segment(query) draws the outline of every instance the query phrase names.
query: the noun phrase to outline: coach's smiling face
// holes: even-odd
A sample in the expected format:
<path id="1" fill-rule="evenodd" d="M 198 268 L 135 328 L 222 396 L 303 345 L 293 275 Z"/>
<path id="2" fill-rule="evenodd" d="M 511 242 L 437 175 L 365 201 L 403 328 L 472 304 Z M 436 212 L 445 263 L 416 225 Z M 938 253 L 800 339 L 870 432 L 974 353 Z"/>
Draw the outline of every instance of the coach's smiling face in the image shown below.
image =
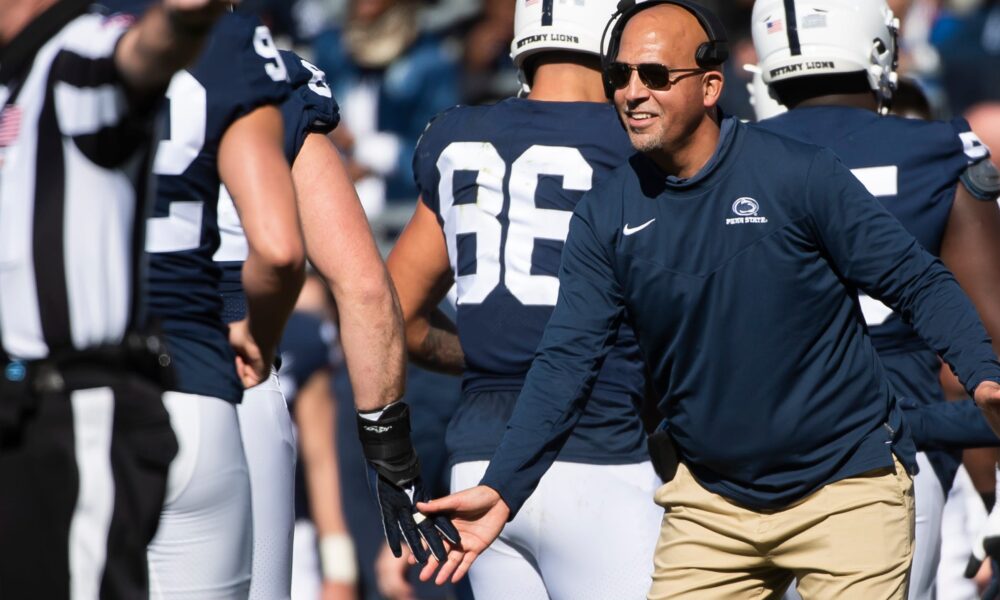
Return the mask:
<path id="1" fill-rule="evenodd" d="M 633 69 L 626 87 L 615 90 L 614 102 L 635 148 L 647 154 L 670 174 L 686 177 L 694 175 L 705 163 L 697 159 L 707 150 L 710 157 L 717 141 L 706 128 L 715 127 L 715 107 L 723 87 L 722 74 L 718 71 L 671 74 L 669 83 L 661 89 L 650 89 Z M 708 40 L 696 17 L 681 7 L 666 4 L 645 9 L 631 18 L 624 28 L 616 61 L 633 65 L 648 63 L 664 65 L 671 69 L 696 69 L 695 56 L 698 46 Z"/>

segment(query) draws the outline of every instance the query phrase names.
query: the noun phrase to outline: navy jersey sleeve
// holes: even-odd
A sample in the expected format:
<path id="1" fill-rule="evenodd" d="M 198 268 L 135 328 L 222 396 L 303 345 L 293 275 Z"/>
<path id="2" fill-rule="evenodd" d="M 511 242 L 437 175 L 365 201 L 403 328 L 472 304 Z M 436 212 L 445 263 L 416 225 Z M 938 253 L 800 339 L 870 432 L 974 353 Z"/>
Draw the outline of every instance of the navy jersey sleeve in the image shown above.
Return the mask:
<path id="1" fill-rule="evenodd" d="M 339 107 L 327 82 L 325 72 L 290 51 L 282 50 L 281 56 L 287 69 L 292 93 L 281 107 L 285 130 L 285 139 L 284 146 L 287 160 L 292 164 L 309 133 L 328 133 L 337 127 L 340 121 Z"/>
<path id="2" fill-rule="evenodd" d="M 289 96 L 288 72 L 267 27 L 261 24 L 257 17 L 236 13 L 223 15 L 213 30 L 206 48 L 192 73 L 207 88 L 210 106 L 225 106 L 226 122 L 231 122 L 264 105 L 279 104 Z"/>
<path id="3" fill-rule="evenodd" d="M 531 494 L 542 476 L 554 460 L 581 414 L 604 359 L 612 346 L 624 312 L 623 292 L 614 269 L 614 232 L 605 227 L 609 218 L 595 213 L 594 206 L 606 199 L 598 187 L 582 199 L 571 219 L 569 233 L 562 254 L 558 300 L 547 326 L 504 436 L 481 482 L 498 491 L 511 510 L 511 519 Z"/>
<path id="4" fill-rule="evenodd" d="M 971 394 L 979 383 L 987 379 L 1000 381 L 1000 364 L 993 352 L 989 338 L 972 305 L 951 274 L 938 259 L 927 253 L 903 227 L 863 186 L 835 156 L 832 151 L 824 149 L 818 152 L 811 165 L 806 184 L 808 217 L 829 260 L 842 276 L 870 295 L 884 302 L 900 314 L 932 348 L 944 357 Z"/>

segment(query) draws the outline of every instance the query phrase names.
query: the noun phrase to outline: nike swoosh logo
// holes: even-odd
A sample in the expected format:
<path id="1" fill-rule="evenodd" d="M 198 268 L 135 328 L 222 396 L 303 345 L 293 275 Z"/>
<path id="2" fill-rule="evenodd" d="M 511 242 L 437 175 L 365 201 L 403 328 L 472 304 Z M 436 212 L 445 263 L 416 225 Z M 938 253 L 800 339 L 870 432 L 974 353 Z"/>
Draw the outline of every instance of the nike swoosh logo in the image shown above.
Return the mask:
<path id="1" fill-rule="evenodd" d="M 656 219 L 654 218 L 641 225 L 632 228 L 631 229 L 627 223 L 623 229 L 623 233 L 626 237 L 632 235 L 644 229 L 653 223 Z"/>

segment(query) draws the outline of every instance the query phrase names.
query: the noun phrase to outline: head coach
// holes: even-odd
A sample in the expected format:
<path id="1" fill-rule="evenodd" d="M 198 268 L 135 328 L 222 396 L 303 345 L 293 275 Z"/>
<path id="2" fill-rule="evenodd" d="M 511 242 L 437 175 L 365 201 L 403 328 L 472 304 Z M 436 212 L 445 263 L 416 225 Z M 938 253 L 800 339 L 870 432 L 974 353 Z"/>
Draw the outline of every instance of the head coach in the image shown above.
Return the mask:
<path id="1" fill-rule="evenodd" d="M 976 313 L 950 273 L 920 246 L 828 150 L 777 136 L 722 115 L 716 106 L 724 84 L 720 70 L 728 51 L 719 19 L 700 5 L 681 1 L 652 0 L 639 4 L 623 3 L 610 31 L 603 71 L 607 90 L 638 153 L 583 198 L 574 213 L 563 254 L 558 301 L 504 437 L 479 487 L 417 507 L 452 513 L 463 539 L 437 577 L 460 576 L 479 551 L 520 507 L 574 425 L 620 321 L 627 318 L 636 332 L 666 424 L 650 447 L 666 481 L 654 498 L 666 511 L 654 559 L 650 598 L 743 598 L 779 595 L 795 576 L 803 598 L 905 598 L 913 541 L 913 447 L 858 308 L 858 290 L 881 300 L 900 313 L 952 367 L 996 428 L 996 406 L 1000 406 L 1000 366 Z M 810 69 L 806 59 L 785 68 Z"/>

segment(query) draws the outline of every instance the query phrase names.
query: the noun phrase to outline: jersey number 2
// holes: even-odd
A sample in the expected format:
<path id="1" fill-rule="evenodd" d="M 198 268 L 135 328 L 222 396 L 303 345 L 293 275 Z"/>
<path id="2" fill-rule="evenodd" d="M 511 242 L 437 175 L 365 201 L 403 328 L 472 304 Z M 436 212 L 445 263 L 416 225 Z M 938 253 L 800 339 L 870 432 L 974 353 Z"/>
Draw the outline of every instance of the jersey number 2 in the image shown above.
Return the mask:
<path id="1" fill-rule="evenodd" d="M 153 173 L 159 176 L 182 176 L 201 152 L 205 143 L 207 123 L 207 93 L 205 87 L 189 72 L 185 70 L 179 72 L 172 78 L 166 96 L 169 106 L 170 123 L 169 136 L 159 142 L 154 160 Z M 146 251 L 153 253 L 178 252 L 195 249 L 200 245 L 204 202 L 200 200 L 172 201 L 166 217 L 154 217 L 147 220 Z M 268 60 L 264 66 L 265 72 L 274 81 L 287 81 L 287 70 L 266 26 L 258 26 L 254 32 L 253 47 L 258 55 Z"/>

